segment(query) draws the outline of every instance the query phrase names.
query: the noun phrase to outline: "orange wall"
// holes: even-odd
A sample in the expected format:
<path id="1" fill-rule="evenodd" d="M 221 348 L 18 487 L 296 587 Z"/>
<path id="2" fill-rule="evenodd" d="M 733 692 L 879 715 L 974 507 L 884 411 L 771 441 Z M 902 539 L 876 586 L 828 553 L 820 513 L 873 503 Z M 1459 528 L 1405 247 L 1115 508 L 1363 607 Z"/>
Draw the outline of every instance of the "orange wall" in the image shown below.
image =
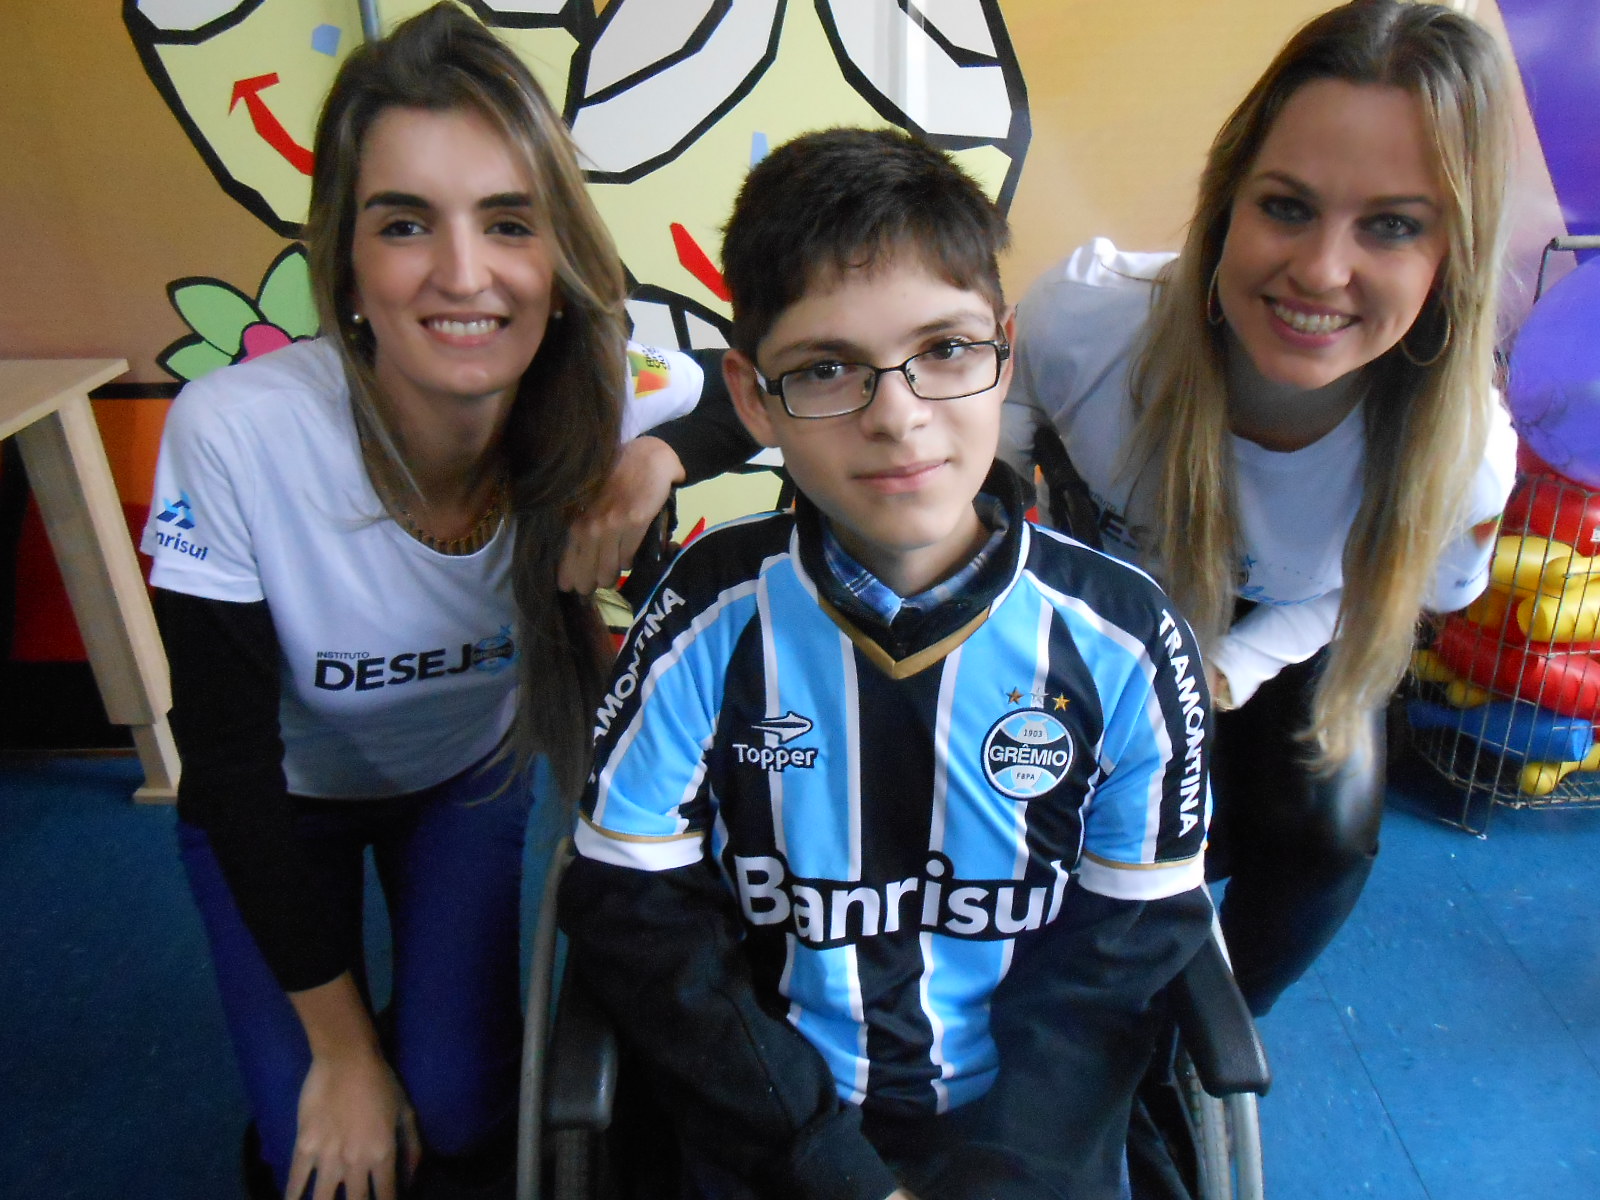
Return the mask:
<path id="1" fill-rule="evenodd" d="M 147 77 L 121 21 L 119 3 L 100 0 L 94 3 L 22 3 L 10 5 L 0 49 L 0 143 L 6 158 L 0 174 L 0 223 L 9 233 L 0 259 L 0 352 L 13 357 L 119 356 L 130 360 L 133 380 L 169 379 L 154 364 L 154 355 L 190 330 L 165 299 L 166 282 L 186 275 L 217 275 L 250 291 L 284 242 L 224 195 Z"/>

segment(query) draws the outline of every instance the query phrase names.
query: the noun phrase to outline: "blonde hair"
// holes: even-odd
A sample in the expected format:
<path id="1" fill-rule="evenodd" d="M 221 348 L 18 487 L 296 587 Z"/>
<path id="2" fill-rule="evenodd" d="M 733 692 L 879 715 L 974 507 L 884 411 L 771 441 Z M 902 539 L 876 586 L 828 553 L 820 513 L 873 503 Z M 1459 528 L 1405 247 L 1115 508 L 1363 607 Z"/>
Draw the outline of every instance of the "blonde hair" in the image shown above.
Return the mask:
<path id="1" fill-rule="evenodd" d="M 519 652 L 522 692 L 515 742 L 522 758 L 546 753 L 563 796 L 575 796 L 589 769 L 593 712 L 603 691 L 611 651 L 603 623 L 589 602 L 557 589 L 556 573 L 570 520 L 599 491 L 614 463 L 620 436 L 625 380 L 625 279 L 615 247 L 588 193 L 569 133 L 534 79 L 512 50 L 455 4 L 445 1 L 400 24 L 388 37 L 360 46 L 343 63 L 325 102 L 317 127 L 310 207 L 305 229 L 312 286 L 323 330 L 337 347 L 348 379 L 354 420 L 364 445 L 401 480 L 412 476 L 379 404 L 371 328 L 353 320 L 354 275 L 352 246 L 362 145 L 375 120 L 389 108 L 475 112 L 489 121 L 528 167 L 537 219 L 552 252 L 562 319 L 550 323 L 538 352 L 519 382 L 502 440 L 515 522 L 513 578 L 520 619 Z"/>
<path id="2" fill-rule="evenodd" d="M 1466 495 L 1484 452 L 1495 397 L 1492 382 L 1506 174 L 1512 137 L 1501 53 L 1482 27 L 1446 7 L 1389 0 L 1353 0 L 1312 20 L 1291 39 L 1222 127 L 1210 149 L 1185 247 L 1162 281 L 1132 383 L 1138 417 L 1128 470 L 1157 473 L 1152 550 L 1170 591 L 1206 647 L 1226 633 L 1237 601 L 1242 542 L 1235 492 L 1226 384 L 1224 330 L 1208 321 L 1208 293 L 1225 242 L 1232 203 L 1273 123 L 1297 88 L 1320 78 L 1401 87 L 1419 100 L 1444 189 L 1448 246 L 1433 291 L 1405 340 L 1363 368 L 1365 394 L 1382 402 L 1363 402 L 1366 452 L 1362 499 L 1343 553 L 1344 586 L 1336 630 L 1316 690 L 1307 737 L 1316 766 L 1327 771 L 1367 747 L 1370 710 L 1383 704 L 1405 671 L 1419 614 L 1440 552 L 1461 529 Z"/>

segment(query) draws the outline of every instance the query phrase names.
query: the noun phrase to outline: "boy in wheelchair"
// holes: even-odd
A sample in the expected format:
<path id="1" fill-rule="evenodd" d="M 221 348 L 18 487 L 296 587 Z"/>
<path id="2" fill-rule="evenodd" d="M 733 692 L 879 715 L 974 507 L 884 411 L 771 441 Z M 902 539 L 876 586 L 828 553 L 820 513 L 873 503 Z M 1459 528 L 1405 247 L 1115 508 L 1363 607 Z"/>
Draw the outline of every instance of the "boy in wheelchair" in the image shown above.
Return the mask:
<path id="1" fill-rule="evenodd" d="M 643 1064 L 701 1192 L 718 1197 L 1112 1198 L 1121 1194 L 1130 1103 L 1162 1018 L 1156 997 L 1208 936 L 1212 910 L 1202 882 L 1210 708 L 1192 633 L 1142 572 L 1027 523 L 1021 481 L 994 461 L 1013 330 L 995 262 L 1008 237 L 1003 217 L 946 155 L 893 130 L 835 130 L 801 136 L 751 171 L 727 228 L 722 258 L 735 315 L 724 371 L 740 416 L 759 442 L 780 448 L 799 494 L 794 511 L 744 519 L 707 534 L 684 551 L 635 621 L 597 720 L 597 753 L 559 900 L 570 960 Z"/>

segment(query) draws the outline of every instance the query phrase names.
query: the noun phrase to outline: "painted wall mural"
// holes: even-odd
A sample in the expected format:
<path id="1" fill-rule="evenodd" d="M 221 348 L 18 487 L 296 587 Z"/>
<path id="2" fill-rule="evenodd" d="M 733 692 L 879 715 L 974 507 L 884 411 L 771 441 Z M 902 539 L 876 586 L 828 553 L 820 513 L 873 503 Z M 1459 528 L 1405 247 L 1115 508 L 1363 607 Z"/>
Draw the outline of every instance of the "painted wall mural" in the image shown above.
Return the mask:
<path id="1" fill-rule="evenodd" d="M 467 0 L 467 7 L 517 49 L 563 112 L 578 142 L 597 201 L 617 240 L 636 290 L 630 309 L 639 337 L 652 343 L 700 347 L 723 345 L 728 300 L 715 260 L 719 226 L 749 163 L 798 132 L 828 124 L 893 124 L 919 133 L 956 154 L 1003 206 L 1014 194 L 1030 135 L 1024 83 L 997 0 L 925 0 L 920 6 L 891 0 L 616 0 Z M 342 58 L 363 39 L 360 14 L 351 0 L 125 0 L 124 21 L 147 72 L 224 191 L 276 233 L 294 238 L 306 214 L 315 115 Z M 185 280 L 169 286 L 172 298 L 203 340 L 164 351 L 162 365 L 182 379 L 221 363 L 217 350 L 236 360 L 252 352 L 230 328 L 248 299 L 226 283 Z M 428 0 L 384 0 L 378 14 L 386 27 L 424 8 Z M 221 342 L 207 337 L 184 304 L 224 309 L 203 319 L 230 324 Z"/>

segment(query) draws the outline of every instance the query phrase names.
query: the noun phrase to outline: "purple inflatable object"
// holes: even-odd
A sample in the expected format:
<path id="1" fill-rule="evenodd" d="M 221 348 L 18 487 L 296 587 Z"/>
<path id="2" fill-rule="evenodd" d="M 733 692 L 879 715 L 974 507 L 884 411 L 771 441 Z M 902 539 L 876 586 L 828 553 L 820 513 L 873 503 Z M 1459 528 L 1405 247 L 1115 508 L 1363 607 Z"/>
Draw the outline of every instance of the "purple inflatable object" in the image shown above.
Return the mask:
<path id="1" fill-rule="evenodd" d="M 1519 333 L 1511 353 L 1508 397 L 1513 423 L 1524 442 L 1556 471 L 1588 487 L 1600 489 L 1600 259 L 1585 263 L 1550 288 L 1534 307 Z"/>

